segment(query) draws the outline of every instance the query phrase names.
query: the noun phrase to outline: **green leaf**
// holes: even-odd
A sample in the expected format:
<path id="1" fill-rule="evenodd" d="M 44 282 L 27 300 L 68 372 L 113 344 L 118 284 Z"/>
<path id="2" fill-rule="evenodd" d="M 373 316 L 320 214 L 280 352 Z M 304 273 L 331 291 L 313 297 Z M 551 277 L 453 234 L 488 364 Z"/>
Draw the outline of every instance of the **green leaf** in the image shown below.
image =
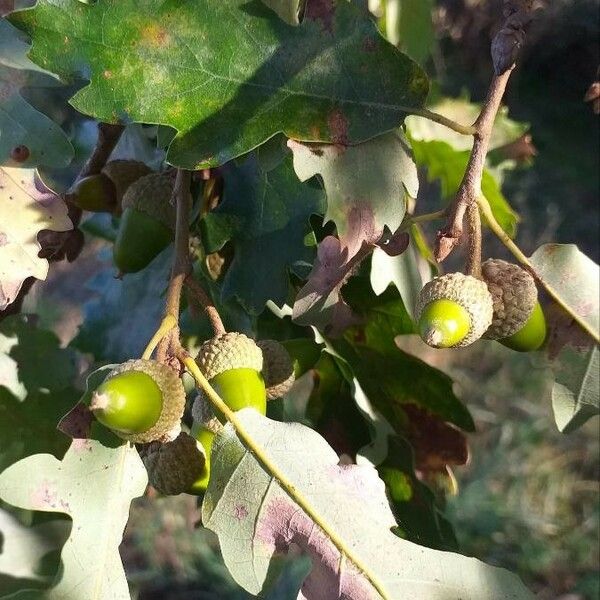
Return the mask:
<path id="1" fill-rule="evenodd" d="M 104 269 L 99 271 L 86 286 L 95 296 L 83 305 L 84 319 L 77 336 L 71 344 L 84 352 L 91 352 L 97 361 L 107 361 L 117 363 L 141 355 L 146 344 L 153 334 L 161 320 L 162 308 L 161 297 L 167 286 L 172 260 L 172 248 L 170 247 L 157 256 L 144 270 L 138 273 L 128 274 L 121 280 L 115 278 L 115 269 L 110 261 Z M 109 252 L 106 248 L 104 256 Z"/>
<path id="2" fill-rule="evenodd" d="M 417 62 L 423 63 L 428 57 L 435 42 L 435 36 L 432 19 L 433 0 L 387 0 L 385 9 L 386 36 L 393 44 L 398 46 Z"/>
<path id="3" fill-rule="evenodd" d="M 42 566 L 44 558 L 51 552 L 59 551 L 68 537 L 71 524 L 66 520 L 52 520 L 30 527 L 25 526 L 8 511 L 0 509 L 0 539 L 2 539 L 2 550 L 0 554 L 0 588 L 4 593 L 15 592 L 24 587 L 45 587 L 52 577 L 43 572 Z"/>
<path id="4" fill-rule="evenodd" d="M 420 291 L 428 279 L 423 276 L 422 270 L 429 273 L 430 269 L 415 247 L 415 243 L 411 240 L 408 249 L 398 256 L 390 256 L 378 247 L 373 252 L 371 265 L 370 278 L 372 288 L 376 295 L 381 295 L 391 283 L 396 287 L 409 314 L 413 319 L 416 302 Z"/>
<path id="5" fill-rule="evenodd" d="M 458 151 L 452 148 L 448 143 L 440 141 L 423 142 L 412 140 L 412 147 L 417 165 L 427 168 L 429 180 L 439 179 L 441 184 L 441 193 L 444 200 L 451 200 L 457 192 L 466 169 L 470 151 Z M 488 202 L 497 221 L 509 236 L 514 237 L 519 218 L 516 212 L 512 209 L 503 195 L 498 183 L 489 169 L 484 169 L 482 181 L 482 191 Z"/>
<path id="6" fill-rule="evenodd" d="M 406 126 L 411 140 L 426 142 L 447 142 L 454 150 L 461 151 L 471 150 L 473 142 L 472 136 L 463 135 L 443 125 L 422 117 L 412 115 L 406 118 Z M 500 107 L 495 119 L 490 141 L 490 151 L 498 148 L 516 140 L 529 130 L 529 124 L 515 121 L 508 118 L 508 107 Z M 470 102 L 467 98 L 445 98 L 436 104 L 430 107 L 431 110 L 455 121 L 467 125 L 472 124 L 477 118 L 481 110 L 480 104 Z"/>
<path id="7" fill-rule="evenodd" d="M 41 181 L 36 170 L 0 167 L 0 311 L 14 301 L 25 279 L 31 276 L 44 280 L 48 272 L 48 261 L 38 256 L 41 247 L 36 236 L 41 230 L 66 231 L 72 229 L 72 224 L 67 215 L 67 208 L 64 202 Z"/>
<path id="8" fill-rule="evenodd" d="M 49 118 L 31 106 L 22 94 L 23 88 L 46 88 L 61 85 L 58 81 L 29 61 L 25 55 L 29 46 L 20 39 L 21 33 L 4 20 L 0 20 L 0 132 L 0 165 L 5 164 L 22 167 L 44 166 L 58 168 L 67 166 L 73 158 L 74 151 L 66 135 L 60 127 Z M 11 151 L 18 146 L 25 146 L 29 153 L 27 159 L 15 161 L 11 157 Z"/>
<path id="9" fill-rule="evenodd" d="M 531 265 L 536 275 L 546 289 L 551 290 L 561 301 L 566 306 L 584 322 L 591 332 L 598 338 L 600 311 L 599 305 L 600 299 L 600 273 L 598 265 L 583 253 L 573 244 L 558 244 L 552 243 L 540 246 L 530 258 Z"/>
<path id="10" fill-rule="evenodd" d="M 585 349 L 577 349 L 567 346 L 561 351 L 554 364 L 555 380 L 552 389 L 552 403 L 555 420 L 560 431 L 564 433 L 570 433 L 582 425 L 590 418 L 600 413 L 600 364 L 598 346 L 594 345 Z"/>
<path id="11" fill-rule="evenodd" d="M 401 132 L 390 132 L 355 146 L 347 147 L 337 145 L 303 144 L 292 141 L 288 142 L 294 153 L 294 169 L 302 182 L 318 174 L 322 177 L 327 195 L 327 210 L 324 222 L 331 220 L 335 223 L 342 247 L 347 248 L 348 259 L 356 254 L 364 242 L 374 243 L 382 236 L 385 226 L 394 233 L 403 221 L 406 210 L 406 193 L 415 198 L 418 192 L 418 174 L 408 145 Z"/>
<path id="12" fill-rule="evenodd" d="M 144 492 L 147 482 L 146 471 L 134 447 L 126 443 L 111 449 L 94 440 L 74 440 L 62 461 L 46 454 L 38 454 L 24 459 L 5 470 L 0 476 L 0 498 L 13 505 L 32 510 L 67 513 L 73 520 L 71 533 L 62 550 L 62 568 L 52 588 L 44 596 L 51 600 L 66 598 L 83 598 L 91 600 L 129 599 L 129 591 L 118 549 L 129 513 L 130 501 Z"/>
<path id="13" fill-rule="evenodd" d="M 339 465 L 338 455 L 316 432 L 299 424 L 280 423 L 263 417 L 250 408 L 236 413 L 246 432 L 262 449 L 265 456 L 288 477 L 291 484 L 310 506 L 317 520 L 313 520 L 284 491 L 273 477 L 241 443 L 230 425 L 216 438 L 212 451 L 212 475 L 202 506 L 202 522 L 218 535 L 224 561 L 236 581 L 252 594 L 261 594 L 278 572 L 277 557 L 289 550 L 290 543 L 297 545 L 313 559 L 312 568 L 301 588 L 301 596 L 315 600 L 364 600 L 377 597 L 363 574 L 347 559 L 342 559 L 340 544 L 348 548 L 383 585 L 389 598 L 462 598 L 466 600 L 481 600 L 501 598 L 531 598 L 530 594 L 516 576 L 471 558 L 422 547 L 395 536 L 391 530 L 395 523 L 382 482 L 373 466 Z"/>
<path id="14" fill-rule="evenodd" d="M 264 4 L 273 10 L 283 20 L 290 25 L 298 25 L 300 21 L 300 14 L 303 9 L 306 0 L 262 0 Z"/>
<path id="15" fill-rule="evenodd" d="M 429 85 L 423 70 L 383 39 L 367 15 L 351 2 L 339 2 L 330 23 L 305 20 L 298 28 L 285 24 L 265 6 L 245 0 L 148 0 L 141 12 L 137 0 L 106 0 L 89 7 L 74 0 L 40 0 L 34 9 L 11 15 L 11 21 L 29 33 L 34 41 L 30 59 L 70 80 L 81 76 L 92 82 L 71 99 L 74 108 L 104 121 L 127 120 L 168 125 L 178 130 L 166 157 L 171 164 L 188 168 L 202 168 L 219 165 L 247 152 L 279 132 L 296 139 L 327 142 L 358 143 L 401 124 L 409 107 L 422 107 Z"/>
<path id="16" fill-rule="evenodd" d="M 234 245 L 234 258 L 225 275 L 222 286 L 222 296 L 224 300 L 235 296 L 249 312 L 260 313 L 269 299 L 279 306 L 286 303 L 290 290 L 289 273 L 313 262 L 314 250 L 306 245 L 305 239 L 310 230 L 309 218 L 311 214 L 323 212 L 324 193 L 320 189 L 299 183 L 293 169 L 291 156 L 289 154 L 281 163 L 271 170 L 265 172 L 255 156 L 250 156 L 240 165 L 232 164 L 224 168 L 223 173 L 225 181 L 223 198 L 220 204 L 203 218 L 202 225 L 203 238 L 207 252 L 213 252 L 221 248 L 229 240 Z"/>
<path id="17" fill-rule="evenodd" d="M 399 526 L 395 531 L 399 536 L 419 544 L 433 548 L 458 551 L 458 544 L 451 525 L 436 506 L 433 492 L 416 477 L 412 447 L 402 438 L 397 436 L 389 436 L 388 441 L 388 454 L 386 458 L 377 468 L 380 476 L 386 484 L 393 511 Z"/>
<path id="18" fill-rule="evenodd" d="M 414 333 L 414 325 L 397 295 L 391 288 L 377 299 L 363 300 L 368 295 L 362 291 L 368 285 L 356 278 L 353 282 L 354 290 L 349 283 L 347 297 L 351 305 L 363 317 L 363 323 L 349 329 L 342 339 L 333 339 L 329 342 L 335 350 L 351 367 L 360 385 L 372 404 L 388 421 L 395 431 L 401 434 L 406 431 L 408 419 L 402 405 L 414 404 L 467 431 L 474 431 L 474 423 L 468 411 L 453 392 L 453 383 L 450 377 L 417 358 L 400 350 L 394 342 L 395 336 Z"/>

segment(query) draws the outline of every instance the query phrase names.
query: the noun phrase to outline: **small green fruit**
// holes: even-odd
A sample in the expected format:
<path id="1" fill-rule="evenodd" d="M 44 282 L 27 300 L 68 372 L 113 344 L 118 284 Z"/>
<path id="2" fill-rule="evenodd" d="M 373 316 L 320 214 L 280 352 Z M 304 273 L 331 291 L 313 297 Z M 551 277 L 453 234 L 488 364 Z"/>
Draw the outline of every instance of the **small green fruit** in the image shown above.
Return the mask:
<path id="1" fill-rule="evenodd" d="M 99 422 L 112 430 L 122 438 L 137 443 L 146 443 L 157 440 L 162 441 L 171 441 L 181 432 L 180 423 L 185 406 L 185 392 L 180 378 L 169 366 L 152 360 L 140 360 L 129 360 L 114 368 L 108 375 L 104 381 L 92 394 L 90 408 Z"/>
<path id="2" fill-rule="evenodd" d="M 472 276 L 457 272 L 434 278 L 424 286 L 420 292 L 415 310 L 415 315 L 423 340 L 431 346 L 439 348 L 468 346 L 480 338 L 492 323 L 493 309 L 492 297 L 485 282 Z M 465 333 L 465 323 L 468 327 Z M 442 304 L 437 303 L 444 300 Z M 461 307 L 465 312 L 461 312 Z"/>
<path id="3" fill-rule="evenodd" d="M 121 273 L 131 273 L 141 271 L 163 250 L 174 240 L 175 209 L 171 204 L 172 183 L 169 177 L 154 173 L 140 178 L 129 187 L 123 198 L 122 204 L 123 212 L 113 250 L 114 263 Z"/>
<path id="4" fill-rule="evenodd" d="M 243 334 L 236 332 L 228 332 L 207 341 L 202 345 L 196 359 L 197 364 L 206 377 L 228 406 L 234 411 L 247 407 L 253 407 L 262 414 L 266 414 L 266 390 L 264 381 L 261 374 L 263 367 L 263 356 L 261 350 L 254 341 Z M 224 420 L 224 415 L 218 414 L 219 419 Z"/>
<path id="5" fill-rule="evenodd" d="M 215 390 L 231 410 L 236 411 L 249 407 L 253 408 L 263 415 L 266 415 L 266 392 L 265 383 L 262 376 L 258 371 L 248 368 L 238 368 L 225 371 L 217 375 L 209 381 Z M 220 419 L 223 415 L 217 415 Z"/>
<path id="6" fill-rule="evenodd" d="M 545 341 L 547 332 L 545 316 L 539 302 L 537 302 L 529 318 L 523 327 L 511 336 L 498 340 L 504 345 L 516 351 L 525 352 L 535 351 L 539 349 Z"/>
<path id="7" fill-rule="evenodd" d="M 150 375 L 141 371 L 125 371 L 107 380 L 96 389 L 92 409 L 97 420 L 107 427 L 115 431 L 127 434 L 144 432 L 151 428 L 159 419 L 162 409 L 162 393 L 158 385 Z"/>
<path id="8" fill-rule="evenodd" d="M 161 493 L 167 495 L 176 495 L 182 493 L 195 493 L 194 488 L 196 481 L 204 476 L 205 468 L 205 453 L 194 438 L 186 433 L 181 432 L 175 440 L 166 443 L 154 442 L 145 445 L 140 448 L 140 453 L 148 474 L 150 484 Z"/>
<path id="9" fill-rule="evenodd" d="M 200 494 L 204 492 L 207 488 L 210 476 L 211 464 L 210 458 L 212 449 L 213 442 L 215 437 L 215 433 L 201 424 L 194 424 L 191 431 L 192 436 L 195 438 L 203 450 L 205 459 L 202 472 L 190 487 L 189 493 Z"/>
<path id="10" fill-rule="evenodd" d="M 116 188 L 110 178 L 104 174 L 100 173 L 86 177 L 76 182 L 75 186 L 69 192 L 66 196 L 66 200 L 84 210 L 92 212 L 114 212 L 117 206 Z"/>
<path id="11" fill-rule="evenodd" d="M 418 324 L 420 336 L 429 345 L 438 348 L 448 348 L 456 346 L 468 335 L 471 325 L 471 319 L 466 309 L 456 302 L 444 299 L 439 299 L 428 304 L 421 313 Z"/>
<path id="12" fill-rule="evenodd" d="M 106 175 L 114 185 L 117 205 L 116 211 L 119 215 L 121 211 L 121 201 L 128 188 L 136 181 L 142 177 L 152 173 L 153 171 L 147 165 L 140 161 L 125 159 L 117 159 L 108 162 L 102 169 L 102 174 Z"/>

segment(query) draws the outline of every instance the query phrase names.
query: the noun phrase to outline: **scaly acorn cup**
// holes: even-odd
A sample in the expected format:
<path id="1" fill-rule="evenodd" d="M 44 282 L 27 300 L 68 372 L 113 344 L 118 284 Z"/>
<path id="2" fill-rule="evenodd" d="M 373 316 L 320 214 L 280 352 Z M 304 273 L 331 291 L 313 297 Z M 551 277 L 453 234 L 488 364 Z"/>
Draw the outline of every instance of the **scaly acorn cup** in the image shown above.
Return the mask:
<path id="1" fill-rule="evenodd" d="M 119 159 L 117 160 L 109 161 L 103 168 L 101 172 L 109 178 L 114 185 L 116 202 L 117 206 L 116 212 L 121 213 L 121 203 L 124 195 L 129 187 L 136 181 L 142 177 L 153 173 L 152 169 L 142 162 L 134 160 Z"/>
<path id="2" fill-rule="evenodd" d="M 180 423 L 185 405 L 185 392 L 180 378 L 170 367 L 152 360 L 137 359 L 128 361 L 119 365 L 111 371 L 101 385 L 93 392 L 90 404 L 90 409 L 98 421 L 115 432 L 119 437 L 135 443 L 147 443 L 153 441 L 171 441 L 180 433 Z"/>
<path id="3" fill-rule="evenodd" d="M 204 478 L 206 467 L 205 451 L 194 438 L 182 431 L 175 440 L 165 443 L 153 442 L 142 447 L 140 453 L 148 474 L 149 482 L 156 490 L 165 495 L 176 495 L 182 493 L 196 493 L 195 487 L 196 482 Z"/>
<path id="4" fill-rule="evenodd" d="M 280 398 L 284 396 L 291 388 L 295 380 L 294 367 L 291 357 L 284 346 L 275 340 L 261 340 L 256 343 L 262 351 L 263 357 L 263 367 L 262 372 L 265 382 L 267 398 L 269 400 Z"/>
<path id="5" fill-rule="evenodd" d="M 492 296 L 494 311 L 492 323 L 486 332 L 485 337 L 492 339 L 501 339 L 511 336 L 519 331 L 525 324 L 532 314 L 537 302 L 537 289 L 533 277 L 526 271 L 519 266 L 499 259 L 488 259 L 482 265 L 482 278 L 486 283 Z"/>
<path id="6" fill-rule="evenodd" d="M 265 383 L 261 374 L 263 363 L 262 351 L 253 340 L 241 333 L 231 332 L 223 334 L 205 342 L 200 349 L 196 361 L 199 367 L 213 387 L 229 408 L 236 411 L 246 407 L 252 407 L 262 414 L 266 414 L 266 394 Z M 225 415 L 217 414 L 218 418 L 223 421 Z"/>
<path id="7" fill-rule="evenodd" d="M 133 273 L 142 270 L 163 250 L 174 240 L 175 210 L 170 201 L 173 187 L 171 179 L 164 174 L 152 173 L 137 180 L 127 190 L 122 201 L 123 212 L 113 250 L 114 263 L 121 273 Z"/>
<path id="8" fill-rule="evenodd" d="M 436 348 L 463 347 L 471 344 L 481 337 L 492 322 L 493 308 L 492 298 L 485 283 L 477 278 L 457 272 L 434 278 L 423 287 L 418 298 L 415 314 L 420 335 L 427 344 Z"/>

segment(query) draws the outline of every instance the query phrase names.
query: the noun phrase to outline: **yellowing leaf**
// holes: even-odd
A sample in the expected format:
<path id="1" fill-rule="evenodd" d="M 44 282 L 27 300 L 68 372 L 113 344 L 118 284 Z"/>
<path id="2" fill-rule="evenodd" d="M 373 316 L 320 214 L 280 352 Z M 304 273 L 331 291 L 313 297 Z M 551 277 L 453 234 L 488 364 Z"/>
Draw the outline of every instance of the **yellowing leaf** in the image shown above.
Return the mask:
<path id="1" fill-rule="evenodd" d="M 25 279 L 31 276 L 42 280 L 46 278 L 48 271 L 48 261 L 37 256 L 41 247 L 36 236 L 41 230 L 66 231 L 72 229 L 72 224 L 67 215 L 67 208 L 63 201 L 42 182 L 34 169 L 0 168 L 0 311 L 15 299 Z"/>

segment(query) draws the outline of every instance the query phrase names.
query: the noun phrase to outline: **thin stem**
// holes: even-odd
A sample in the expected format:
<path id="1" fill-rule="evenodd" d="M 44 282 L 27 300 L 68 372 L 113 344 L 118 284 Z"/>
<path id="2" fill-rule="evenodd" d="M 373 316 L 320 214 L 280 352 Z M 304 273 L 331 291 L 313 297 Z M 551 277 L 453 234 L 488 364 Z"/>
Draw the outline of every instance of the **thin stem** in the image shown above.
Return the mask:
<path id="1" fill-rule="evenodd" d="M 475 123 L 476 132 L 474 136 L 474 141 L 465 173 L 453 202 L 449 208 L 447 226 L 438 233 L 435 254 L 436 259 L 440 262 L 444 260 L 460 242 L 462 236 L 464 216 L 469 205 L 477 202 L 477 198 L 481 195 L 481 184 L 485 162 L 495 118 L 505 91 L 507 83 L 512 72 L 512 67 L 499 76 L 494 76 L 491 83 L 481 112 Z"/>
<path id="2" fill-rule="evenodd" d="M 407 230 L 411 228 L 415 224 L 427 222 L 444 218 L 446 214 L 446 209 L 442 209 L 434 212 L 417 215 L 407 215 L 403 221 L 401 225 L 401 230 Z"/>
<path id="3" fill-rule="evenodd" d="M 457 122 L 438 113 L 423 108 L 423 109 L 412 107 L 398 106 L 399 109 L 414 115 L 422 117 L 445 126 L 458 133 L 464 135 L 475 135 L 477 132 L 475 125 L 465 125 Z"/>
<path id="4" fill-rule="evenodd" d="M 148 360 L 158 345 L 166 336 L 170 332 L 177 326 L 177 321 L 173 315 L 169 314 L 164 317 L 158 330 L 154 334 L 143 352 L 142 359 Z"/>
<path id="5" fill-rule="evenodd" d="M 289 496 L 306 514 L 329 538 L 342 555 L 351 561 L 385 600 L 390 600 L 390 596 L 386 592 L 384 586 L 363 562 L 354 556 L 352 552 L 335 532 L 323 519 L 304 496 L 278 467 L 270 459 L 262 447 L 255 442 L 235 413 L 225 403 L 215 391 L 206 379 L 195 362 L 189 355 L 182 354 L 178 357 L 193 377 L 199 387 L 217 410 L 223 413 L 235 430 L 238 437 L 244 445 L 264 468 L 278 483 Z"/>
<path id="6" fill-rule="evenodd" d="M 469 241 L 468 255 L 466 265 L 466 273 L 477 278 L 481 278 L 482 235 L 481 228 L 481 221 L 478 204 L 470 204 L 467 208 L 467 217 Z"/>
<path id="7" fill-rule="evenodd" d="M 178 323 L 182 288 L 184 281 L 191 269 L 189 257 L 189 217 L 191 209 L 191 196 L 190 192 L 191 172 L 178 168 L 174 187 L 172 201 L 176 207 L 175 255 L 167 295 L 165 310 L 165 316 L 172 315 Z"/>
<path id="8" fill-rule="evenodd" d="M 520 263 L 526 267 L 552 298 L 566 313 L 570 315 L 579 326 L 598 343 L 600 343 L 600 336 L 598 332 L 593 330 L 588 323 L 587 323 L 566 304 L 555 289 L 536 272 L 534 267 L 528 258 L 510 238 L 502 228 L 495 218 L 488 201 L 484 196 L 479 196 L 477 201 L 482 214 L 486 221 L 488 226 L 493 232 Z"/>
<path id="9" fill-rule="evenodd" d="M 219 314 L 211 298 L 200 285 L 190 274 L 185 280 L 185 284 L 195 300 L 201 305 L 207 316 L 210 322 L 215 335 L 216 336 L 224 334 L 226 330 Z"/>

